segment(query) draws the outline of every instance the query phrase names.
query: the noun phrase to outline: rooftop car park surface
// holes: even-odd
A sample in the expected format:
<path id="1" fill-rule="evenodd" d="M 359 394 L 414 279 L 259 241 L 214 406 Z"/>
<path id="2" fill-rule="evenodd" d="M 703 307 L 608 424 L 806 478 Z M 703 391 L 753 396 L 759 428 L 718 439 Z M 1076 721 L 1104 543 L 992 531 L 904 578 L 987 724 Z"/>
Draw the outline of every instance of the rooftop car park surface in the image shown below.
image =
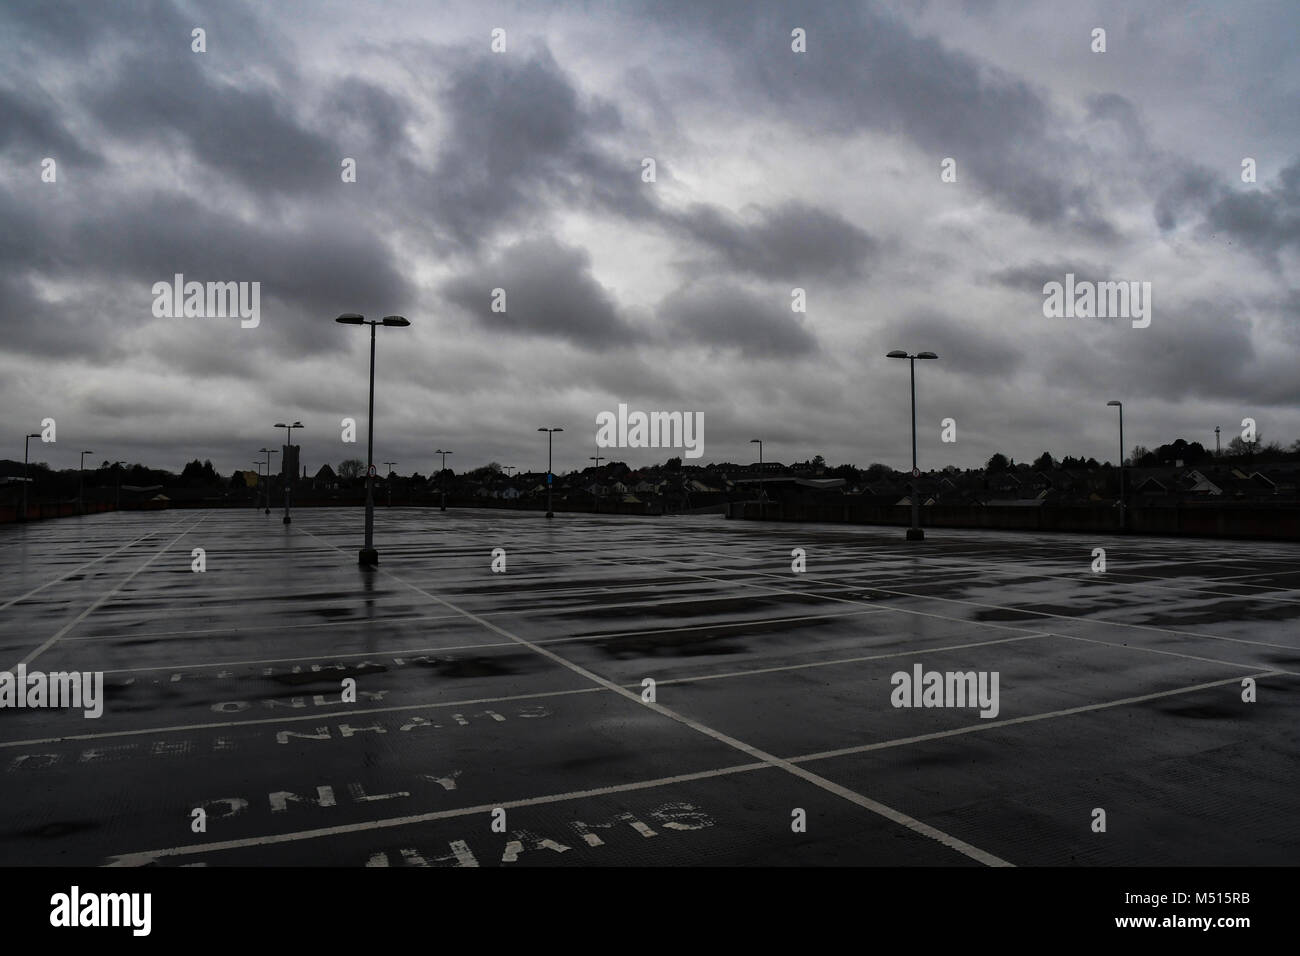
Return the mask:
<path id="1" fill-rule="evenodd" d="M 291 526 L 253 509 L 106 514 L 0 529 L 0 669 L 104 672 L 104 715 L 89 720 L 78 710 L 0 708 L 0 863 L 11 865 L 989 865 L 1274 865 L 1300 860 L 1300 544 L 930 530 L 926 542 L 905 542 L 901 529 L 729 521 L 719 517 L 649 518 L 379 508 L 375 511 L 379 570 L 359 570 L 360 510 L 299 509 Z M 997 673 L 1000 699 L 995 717 L 971 707 L 893 707 L 891 675 L 924 670 Z M 1093 548 L 1106 548 L 1106 572 L 1093 572 Z M 342 702 L 343 679 L 356 681 L 356 702 Z M 792 572 L 793 549 L 805 550 L 806 572 Z M 505 549 L 506 571 L 491 571 L 495 548 Z M 192 549 L 204 549 L 206 570 L 194 572 Z M 193 831 L 192 812 L 202 808 L 207 830 Z M 1255 681 L 1257 700 L 1243 701 L 1245 678 Z M 1094 831 L 1095 809 L 1106 811 L 1106 832 Z"/>

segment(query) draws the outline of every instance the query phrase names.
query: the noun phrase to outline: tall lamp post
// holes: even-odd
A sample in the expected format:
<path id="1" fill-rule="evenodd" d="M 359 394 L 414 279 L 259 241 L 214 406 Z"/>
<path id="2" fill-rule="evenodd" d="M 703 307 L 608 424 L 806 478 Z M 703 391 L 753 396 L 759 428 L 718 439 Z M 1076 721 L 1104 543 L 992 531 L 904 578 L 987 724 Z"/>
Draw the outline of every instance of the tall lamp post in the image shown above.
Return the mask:
<path id="1" fill-rule="evenodd" d="M 1107 406 L 1113 406 L 1119 408 L 1119 432 L 1120 446 L 1119 469 L 1119 494 L 1120 516 L 1120 531 L 1126 530 L 1126 515 L 1124 469 L 1124 449 L 1123 424 L 1123 403 L 1115 399 L 1107 402 Z"/>
<path id="2" fill-rule="evenodd" d="M 1216 458 L 1221 457 L 1220 438 L 1220 427 L 1216 426 L 1214 430 L 1216 437 Z"/>
<path id="3" fill-rule="evenodd" d="M 441 455 L 441 467 L 439 475 L 439 482 L 441 493 L 441 511 L 446 512 L 446 507 L 445 480 L 443 473 L 446 469 L 446 462 L 445 464 L 446 455 L 453 454 L 453 451 L 438 449 L 434 453 Z"/>
<path id="4" fill-rule="evenodd" d="M 552 461 L 552 438 L 554 433 L 563 431 L 563 427 L 539 427 L 537 431 L 548 433 L 548 460 L 547 483 L 547 511 L 545 517 L 549 519 L 553 517 L 552 500 L 553 484 Z"/>
<path id="5" fill-rule="evenodd" d="M 79 481 L 78 504 L 79 512 L 84 514 L 85 509 L 84 504 L 84 456 L 87 454 L 93 454 L 93 450 L 85 450 L 80 453 L 79 476 Z"/>
<path id="6" fill-rule="evenodd" d="M 283 524 L 291 524 L 290 507 L 291 485 L 297 475 L 286 472 L 284 490 L 283 488 L 284 509 Z M 288 449 L 292 447 L 292 430 L 306 427 L 300 422 L 295 420 L 292 424 L 276 423 L 273 427 L 286 429 L 286 446 L 285 455 L 289 454 Z M 282 468 L 288 459 L 282 458 Z"/>
<path id="7" fill-rule="evenodd" d="M 28 484 L 29 480 L 28 475 L 28 451 L 30 439 L 34 437 L 37 438 L 41 437 L 41 433 L 30 433 L 25 436 L 24 447 L 25 445 L 24 462 L 23 485 L 22 508 L 21 517 L 24 522 L 27 520 Z"/>
<path id="8" fill-rule="evenodd" d="M 266 466 L 267 464 L 266 475 L 265 510 L 265 514 L 270 514 L 271 486 L 271 458 L 277 451 L 263 447 L 258 451 L 267 455 Z"/>
<path id="9" fill-rule="evenodd" d="M 754 439 L 749 441 L 759 445 L 759 478 L 760 520 L 765 520 L 765 490 L 763 482 L 764 473 L 763 454 L 763 440 Z"/>
<path id="10" fill-rule="evenodd" d="M 385 480 L 387 487 L 387 498 L 388 496 L 387 506 L 391 509 L 392 501 L 392 477 L 393 473 L 392 468 L 398 462 L 392 461 L 383 462 L 388 470 L 385 473 Z"/>
<path id="11" fill-rule="evenodd" d="M 382 325 L 388 327 L 408 327 L 411 323 L 405 317 L 394 315 L 386 316 L 381 320 L 366 320 L 361 314 L 346 313 L 338 316 L 335 321 L 341 324 L 370 325 L 370 364 L 366 493 L 365 544 L 359 555 L 359 564 L 365 567 L 373 567 L 378 565 L 378 552 L 373 546 L 373 424 L 374 404 L 375 326 Z"/>
<path id="12" fill-rule="evenodd" d="M 910 364 L 911 384 L 912 453 L 911 516 L 911 525 L 906 534 L 906 540 L 924 540 L 924 533 L 919 524 L 919 497 L 916 483 L 920 473 L 917 466 L 916 433 L 915 363 L 916 360 L 933 360 L 939 358 L 934 352 L 924 351 L 913 355 L 901 350 L 894 350 L 886 354 L 888 358 L 907 358 Z"/>

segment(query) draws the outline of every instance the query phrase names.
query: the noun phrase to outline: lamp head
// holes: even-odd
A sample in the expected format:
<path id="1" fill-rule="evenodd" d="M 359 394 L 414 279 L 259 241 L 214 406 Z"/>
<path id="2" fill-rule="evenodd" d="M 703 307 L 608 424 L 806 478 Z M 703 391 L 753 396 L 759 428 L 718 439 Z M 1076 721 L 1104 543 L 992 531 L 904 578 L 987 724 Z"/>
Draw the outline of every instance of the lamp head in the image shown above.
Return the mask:
<path id="1" fill-rule="evenodd" d="M 917 359 L 938 359 L 938 355 L 933 352 L 929 351 L 924 351 L 917 354 Z"/>
<path id="2" fill-rule="evenodd" d="M 390 315 L 383 318 L 382 325 L 390 327 L 408 327 L 411 323 L 404 317 L 397 315 Z"/>
<path id="3" fill-rule="evenodd" d="M 364 323 L 364 318 L 361 314 L 353 313 L 345 313 L 339 315 L 335 321 L 341 324 L 359 325 Z"/>
<path id="4" fill-rule="evenodd" d="M 909 358 L 908 354 L 902 350 L 893 350 L 888 353 L 886 357 L 893 358 Z"/>

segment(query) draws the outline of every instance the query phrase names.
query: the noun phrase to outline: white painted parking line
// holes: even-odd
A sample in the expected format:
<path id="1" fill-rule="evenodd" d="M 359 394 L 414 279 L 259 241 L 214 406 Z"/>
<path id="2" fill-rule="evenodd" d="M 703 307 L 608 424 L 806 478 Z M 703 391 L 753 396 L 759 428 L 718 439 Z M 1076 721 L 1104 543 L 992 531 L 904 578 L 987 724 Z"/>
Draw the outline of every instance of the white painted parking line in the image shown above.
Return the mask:
<path id="1" fill-rule="evenodd" d="M 206 513 L 180 533 L 110 590 L 104 593 L 74 619 L 63 627 L 20 661 L 10 670 L 16 670 L 18 666 L 29 664 L 119 591 L 172 546 L 206 518 Z"/>
<path id="2" fill-rule="evenodd" d="M 759 761 L 709 770 L 579 791 L 573 791 L 511 801 L 495 801 L 474 806 L 420 814 L 364 821 L 330 827 L 120 854 L 109 859 L 107 866 L 146 866 L 164 858 L 202 855 L 237 849 L 266 846 L 430 822 L 462 816 L 489 813 L 496 808 L 512 809 L 667 786 L 771 768 L 770 762 Z M 1187 686 L 1155 693 L 1005 720 L 986 721 L 956 729 L 786 758 L 784 762 L 792 765 L 812 762 L 1004 727 L 1114 708 L 1239 683 L 1239 677 Z M 1261 671 L 1254 675 L 1257 679 L 1274 675 L 1273 671 Z"/>
<path id="3" fill-rule="evenodd" d="M 353 709 L 344 711 L 314 711 L 310 714 L 146 728 L 0 742 L 0 748 L 6 748 L 72 741 L 92 740 L 199 730 L 323 720 L 388 713 L 511 702 L 546 697 L 556 697 L 607 691 L 605 687 L 582 686 L 578 688 L 491 697 Z M 660 684 L 676 684 L 728 678 L 740 678 L 763 674 L 959 650 L 1026 640 L 1049 635 L 1028 633 L 1016 637 L 931 648 L 902 650 L 830 661 L 817 661 L 709 675 L 697 675 L 661 680 Z M 505 641 L 491 646 L 519 646 L 513 641 Z M 622 686 L 630 690 L 638 689 L 640 684 L 630 683 Z"/>
<path id="4" fill-rule="evenodd" d="M 853 617 L 876 613 L 883 609 L 870 607 L 853 611 L 807 615 L 785 618 L 772 618 L 691 625 L 672 628 L 640 629 L 540 639 L 536 643 L 544 645 L 601 640 L 699 630 L 732 629 Z M 239 661 L 225 661 L 162 665 L 104 671 L 105 674 L 136 673 L 289 663 L 324 660 L 321 654 L 308 657 L 279 658 Z M 402 656 L 459 650 L 515 646 L 511 640 L 418 648 L 405 648 L 377 649 L 328 655 L 332 659 L 393 655 Z M 461 620 L 462 616 L 457 614 L 428 617 L 424 620 Z M 137 640 L 147 635 L 132 633 L 131 640 Z M 395 620 L 395 624 L 417 619 L 401 618 Z M 374 623 L 387 623 L 389 619 L 381 619 Z"/>
<path id="5" fill-rule="evenodd" d="M 766 768 L 767 764 L 759 762 L 694 773 L 510 801 L 504 801 L 414 815 L 374 820 L 316 829 L 122 854 L 111 858 L 104 866 L 121 867 L 149 865 L 162 858 L 198 855 L 251 847 L 257 847 L 410 825 L 479 814 L 489 814 L 498 807 L 507 810 L 634 791 L 714 778 Z"/>
<path id="6" fill-rule="evenodd" d="M 1054 711 L 1000 720 L 994 719 L 943 731 L 814 753 L 788 758 L 793 763 L 811 762 L 968 734 L 995 730 L 1006 727 L 1115 708 L 1230 685 L 1240 685 L 1242 677 L 1232 677 L 1227 679 L 1186 686 L 1148 694 Z M 1280 675 L 1279 671 L 1265 670 L 1248 675 L 1257 679 Z"/>
<path id="7" fill-rule="evenodd" d="M 1295 646 L 1250 640 L 1163 627 L 1110 620 L 1104 618 L 1069 615 L 1037 610 L 1018 608 L 960 599 L 873 586 L 865 586 L 861 589 L 920 600 L 975 607 L 983 609 L 1041 617 L 1118 627 L 1147 630 L 1163 633 L 1256 646 L 1288 650 L 1297 650 Z M 934 617 L 943 617 L 943 615 L 886 605 L 878 605 L 883 609 L 903 613 Z M 723 583 L 759 587 L 763 586 L 734 581 L 724 581 L 698 573 L 684 572 L 690 576 L 701 577 Z M 979 626 L 998 626 L 999 622 L 973 621 L 950 617 L 946 619 Z M 772 572 L 751 572 L 767 578 L 782 578 L 782 575 Z M 671 561 L 689 568 L 698 566 L 679 561 Z M 706 570 L 727 570 L 705 565 Z M 832 583 L 820 578 L 811 578 L 822 583 Z M 806 592 L 788 592 L 801 594 Z"/>
<path id="8" fill-rule="evenodd" d="M 7 600 L 4 604 L 0 604 L 0 611 L 4 611 L 13 605 L 22 602 L 46 589 L 79 573 L 94 565 L 111 557 L 154 535 L 163 533 L 181 523 L 181 519 L 162 529 L 155 529 L 103 555 L 77 567 L 23 594 Z"/>
<path id="9" fill-rule="evenodd" d="M 687 727 L 763 762 L 779 768 L 820 788 L 939 843 L 969 858 L 989 866 L 1008 866 L 1012 864 L 941 830 L 735 738 L 714 729 L 656 702 L 644 702 L 639 695 L 548 649 L 517 636 L 494 623 L 458 607 L 431 593 L 380 568 L 380 573 L 477 622 L 489 629 L 619 695 L 641 707 L 646 707 Z"/>

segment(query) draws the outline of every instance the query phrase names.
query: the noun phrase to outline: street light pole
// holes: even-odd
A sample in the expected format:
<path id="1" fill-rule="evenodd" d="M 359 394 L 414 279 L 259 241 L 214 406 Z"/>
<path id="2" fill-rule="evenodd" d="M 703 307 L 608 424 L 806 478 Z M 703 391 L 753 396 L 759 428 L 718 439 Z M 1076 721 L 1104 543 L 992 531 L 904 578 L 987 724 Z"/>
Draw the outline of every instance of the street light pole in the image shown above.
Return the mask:
<path id="1" fill-rule="evenodd" d="M 387 507 L 391 508 L 392 502 L 392 468 L 398 462 L 383 462 L 389 470 L 385 474 L 385 479 L 387 487 L 388 497 Z"/>
<path id="2" fill-rule="evenodd" d="M 80 513 L 84 514 L 85 510 L 84 503 L 84 456 L 87 454 L 93 454 L 94 452 L 90 450 L 80 452 L 79 479 L 78 507 Z"/>
<path id="3" fill-rule="evenodd" d="M 347 313 L 337 316 L 336 323 L 355 325 L 369 325 L 371 330 L 370 343 L 370 369 L 368 423 L 368 441 L 366 486 L 365 544 L 359 555 L 359 565 L 373 569 L 378 563 L 378 554 L 373 545 L 373 470 L 373 430 L 376 326 L 381 325 L 388 327 L 408 327 L 411 323 L 406 318 L 396 315 L 385 316 L 382 320 L 366 320 L 361 314 Z"/>
<path id="4" fill-rule="evenodd" d="M 894 350 L 886 354 L 890 358 L 905 358 L 909 360 L 911 385 L 912 477 L 910 498 L 911 502 L 911 525 L 906 534 L 906 540 L 924 540 L 924 533 L 920 526 L 919 496 L 917 482 L 920 473 L 917 464 L 916 400 L 915 391 L 915 361 L 919 359 L 924 360 L 933 360 L 939 358 L 935 353 L 927 351 L 920 352 L 913 355 L 901 350 Z"/>
<path id="5" fill-rule="evenodd" d="M 759 478 L 760 520 L 765 520 L 765 490 L 763 482 L 764 475 L 763 454 L 763 440 L 753 439 L 749 443 L 756 443 L 759 447 Z"/>
<path id="6" fill-rule="evenodd" d="M 292 483 L 297 474 L 289 474 L 286 469 L 285 482 L 283 491 L 284 509 L 283 524 L 291 524 L 290 509 L 290 500 Z M 292 424 L 276 423 L 273 427 L 286 429 L 286 446 L 285 455 L 288 456 L 288 449 L 292 447 L 292 429 L 306 427 L 300 422 L 295 420 Z M 286 456 L 282 461 L 282 470 L 285 463 L 289 460 Z"/>
<path id="7" fill-rule="evenodd" d="M 1123 405 L 1121 401 L 1111 400 L 1106 405 L 1118 407 L 1119 411 L 1119 432 L 1120 444 L 1119 477 L 1120 531 L 1126 530 L 1125 480 L 1124 451 L 1125 447 L 1123 433 Z"/>
<path id="8" fill-rule="evenodd" d="M 265 514 L 270 514 L 271 484 L 271 469 L 272 465 L 271 458 L 278 451 L 266 448 L 262 448 L 258 451 L 267 455 L 267 460 L 265 506 Z"/>
<path id="9" fill-rule="evenodd" d="M 538 427 L 538 432 L 548 432 L 548 460 L 547 483 L 547 511 L 545 517 L 549 519 L 554 517 L 552 508 L 553 496 L 552 449 L 552 439 L 553 433 L 563 431 L 563 427 Z"/>
<path id="10" fill-rule="evenodd" d="M 453 451 L 438 449 L 434 453 L 441 455 L 441 467 L 439 477 L 439 482 L 441 494 L 441 511 L 446 512 L 445 478 L 442 473 L 446 471 L 446 466 L 445 459 L 447 454 L 453 454 Z"/>
<path id="11" fill-rule="evenodd" d="M 27 513 L 28 493 L 28 469 L 29 445 L 30 439 L 34 437 L 38 438 L 41 437 L 41 433 L 30 433 L 25 436 L 24 447 L 25 445 L 23 483 L 22 510 L 22 515 L 21 520 L 25 522 L 28 517 Z"/>
<path id="12" fill-rule="evenodd" d="M 1216 458 L 1221 457 L 1220 438 L 1220 427 L 1216 426 L 1214 430 L 1216 437 Z"/>

